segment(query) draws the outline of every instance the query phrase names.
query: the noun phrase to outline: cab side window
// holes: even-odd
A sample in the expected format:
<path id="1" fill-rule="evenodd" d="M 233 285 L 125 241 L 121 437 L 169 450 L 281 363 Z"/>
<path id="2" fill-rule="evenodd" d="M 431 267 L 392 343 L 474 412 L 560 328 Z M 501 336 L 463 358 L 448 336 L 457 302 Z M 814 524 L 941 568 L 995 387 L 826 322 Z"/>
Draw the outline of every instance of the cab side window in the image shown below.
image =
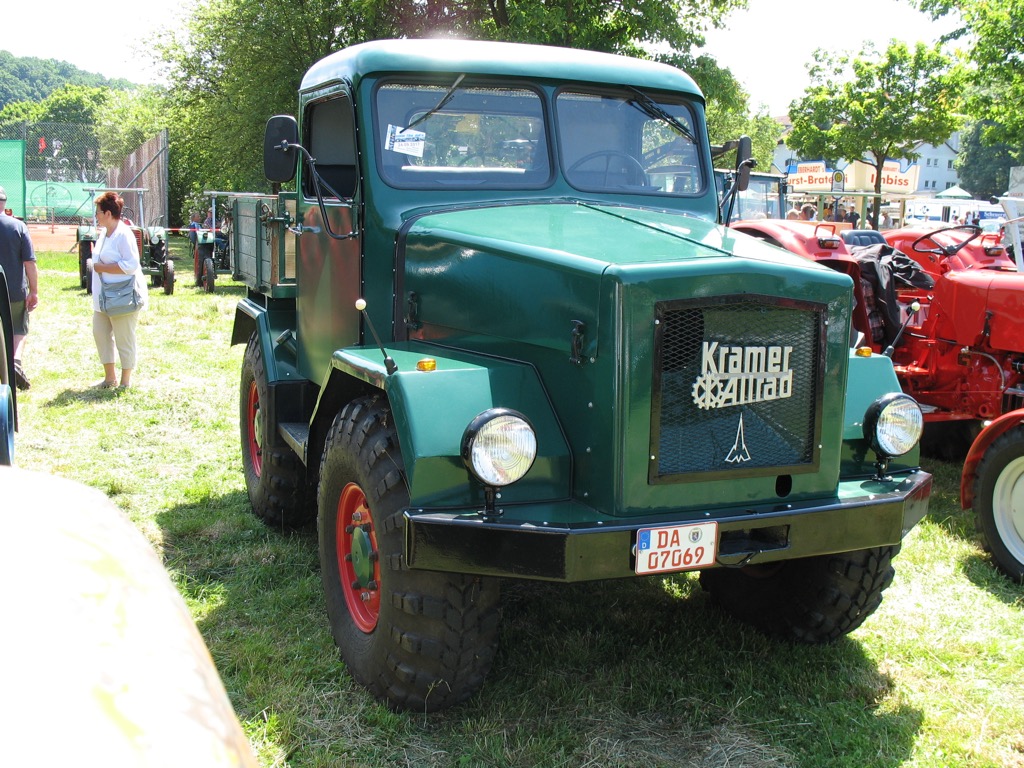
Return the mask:
<path id="1" fill-rule="evenodd" d="M 321 191 L 325 198 L 353 198 L 358 180 L 356 157 L 356 141 L 351 101 L 345 95 L 312 104 L 307 111 L 305 144 L 316 161 L 316 165 L 322 179 L 330 189 L 322 186 Z M 303 193 L 308 199 L 316 196 L 311 174 L 306 173 L 303 178 Z"/>

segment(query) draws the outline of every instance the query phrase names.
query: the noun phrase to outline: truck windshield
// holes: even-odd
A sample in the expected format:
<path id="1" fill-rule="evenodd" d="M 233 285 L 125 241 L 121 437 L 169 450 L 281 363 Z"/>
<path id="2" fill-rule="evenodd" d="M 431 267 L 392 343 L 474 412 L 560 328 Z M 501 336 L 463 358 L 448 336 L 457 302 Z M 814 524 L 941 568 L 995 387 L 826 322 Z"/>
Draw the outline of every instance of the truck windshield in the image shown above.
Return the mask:
<path id="1" fill-rule="evenodd" d="M 631 89 L 616 93 L 590 92 L 580 89 L 567 89 L 559 92 L 555 101 L 560 156 L 566 178 L 576 188 L 587 191 L 666 195 L 695 195 L 703 192 L 706 184 L 697 144 L 692 107 L 684 101 L 667 99 Z"/>
<path id="2" fill-rule="evenodd" d="M 456 81 L 455 85 L 440 85 L 390 82 L 380 86 L 376 95 L 381 172 L 385 180 L 397 187 L 470 188 L 518 188 L 543 186 L 550 182 L 550 153 L 544 128 L 544 112 L 540 93 L 528 88 L 466 85 Z"/>

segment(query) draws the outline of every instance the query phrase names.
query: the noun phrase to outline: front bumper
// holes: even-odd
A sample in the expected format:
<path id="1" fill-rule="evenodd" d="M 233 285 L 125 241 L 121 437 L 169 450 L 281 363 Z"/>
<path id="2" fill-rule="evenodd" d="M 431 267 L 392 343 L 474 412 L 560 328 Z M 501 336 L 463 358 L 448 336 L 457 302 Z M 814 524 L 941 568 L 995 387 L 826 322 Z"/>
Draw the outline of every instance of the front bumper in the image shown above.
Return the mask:
<path id="1" fill-rule="evenodd" d="M 520 514 L 487 519 L 475 513 L 406 510 L 406 561 L 411 568 L 492 576 L 569 582 L 635 576 L 633 553 L 638 529 L 710 521 L 718 521 L 718 566 L 733 566 L 764 563 L 897 544 L 926 513 L 933 477 L 920 470 L 909 473 L 897 483 L 882 483 L 869 480 L 841 483 L 838 495 L 827 503 L 778 504 L 766 509 L 622 518 L 596 515 L 592 509 L 586 522 L 552 522 L 582 517 L 571 509 L 578 504 L 570 501 L 545 506 L 547 514 L 528 521 Z"/>

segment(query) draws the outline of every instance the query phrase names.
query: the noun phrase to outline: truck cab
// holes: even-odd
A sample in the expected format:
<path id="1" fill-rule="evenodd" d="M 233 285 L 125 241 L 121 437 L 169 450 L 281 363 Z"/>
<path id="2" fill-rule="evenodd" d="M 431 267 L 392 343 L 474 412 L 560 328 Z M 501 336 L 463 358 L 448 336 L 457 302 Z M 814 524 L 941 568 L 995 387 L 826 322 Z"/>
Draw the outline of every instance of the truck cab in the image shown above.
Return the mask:
<path id="1" fill-rule="evenodd" d="M 859 626 L 879 603 L 902 538 L 925 513 L 932 479 L 918 467 L 921 409 L 900 390 L 888 357 L 859 357 L 850 350 L 851 279 L 723 226 L 701 93 L 689 75 L 667 65 L 584 51 L 454 39 L 366 42 L 315 63 L 300 85 L 298 119 L 279 115 L 268 122 L 264 151 L 268 178 L 295 191 L 233 197 L 233 248 L 249 292 L 237 309 L 232 342 L 247 345 L 241 376 L 241 440 L 247 487 L 256 515 L 280 528 L 316 520 L 330 628 L 354 677 L 395 708 L 439 709 L 462 701 L 480 687 L 493 657 L 501 578 L 583 581 L 700 570 L 702 584 L 727 610 L 771 634 L 811 642 L 829 641 Z"/>

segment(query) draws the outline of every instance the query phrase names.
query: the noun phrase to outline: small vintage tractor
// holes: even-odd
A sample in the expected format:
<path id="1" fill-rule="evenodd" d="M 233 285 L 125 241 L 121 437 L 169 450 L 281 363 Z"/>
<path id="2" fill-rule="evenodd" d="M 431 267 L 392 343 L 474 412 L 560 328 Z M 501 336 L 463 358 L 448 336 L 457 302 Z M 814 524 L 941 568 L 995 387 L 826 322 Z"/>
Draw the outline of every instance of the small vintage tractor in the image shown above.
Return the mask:
<path id="1" fill-rule="evenodd" d="M 173 294 L 175 279 L 174 261 L 169 257 L 166 229 L 162 227 L 150 226 L 141 226 L 135 223 L 134 211 L 126 206 L 121 216 L 126 219 L 136 238 L 143 273 L 150 276 L 153 288 L 162 288 L 165 294 Z M 84 225 L 77 228 L 76 237 L 79 259 L 79 275 L 80 287 L 88 293 L 92 292 L 92 281 L 87 261 L 92 257 L 92 250 L 98 239 L 99 234 L 94 221 L 93 225 Z M 138 221 L 144 222 L 143 197 L 141 188 L 98 188 L 87 190 L 94 195 L 98 192 L 111 191 L 122 193 L 137 192 Z"/>
<path id="2" fill-rule="evenodd" d="M 961 491 L 964 508 L 974 507 L 978 529 L 997 566 L 1017 581 L 1024 578 L 1024 357 L 1024 275 L 1017 218 L 1008 219 L 1006 237 L 974 225 L 934 226 L 920 225 L 880 233 L 852 230 L 836 234 L 828 223 L 815 225 L 780 221 L 739 223 L 739 228 L 853 275 L 861 287 L 853 323 L 862 333 L 862 343 L 891 356 L 903 390 L 919 400 L 927 425 L 924 443 L 930 452 L 954 460 L 966 455 Z M 923 286 L 912 287 L 898 269 L 890 270 L 888 296 L 877 296 L 878 286 L 865 286 L 861 280 L 864 253 L 855 243 L 870 247 L 873 240 L 909 256 L 920 273 L 928 276 Z M 878 314 L 881 324 L 871 322 L 869 305 L 879 301 L 890 305 Z M 1008 214 L 1016 214 L 1015 201 L 1004 201 Z M 1014 240 L 1014 248 L 1006 249 L 1007 239 Z M 888 253 L 881 260 L 897 258 Z"/>
<path id="3" fill-rule="evenodd" d="M 230 204 L 224 206 L 218 212 L 217 196 L 231 198 L 234 193 L 222 192 L 205 192 L 211 199 L 212 220 L 211 227 L 190 230 L 190 236 L 195 238 L 192 249 L 195 285 L 210 293 L 214 292 L 218 275 L 228 275 L 238 277 L 232 263 L 232 249 L 231 245 L 233 224 Z"/>
<path id="4" fill-rule="evenodd" d="M 240 380 L 240 435 L 246 487 L 255 514 L 277 529 L 316 521 L 329 626 L 353 677 L 393 708 L 428 712 L 457 704 L 480 688 L 496 654 L 501 579 L 579 582 L 699 570 L 701 586 L 729 613 L 771 635 L 808 643 L 829 642 L 859 627 L 881 603 L 902 539 L 926 512 L 932 478 L 919 467 L 920 408 L 900 388 L 889 357 L 851 353 L 852 280 L 723 226 L 700 90 L 686 73 L 665 65 L 580 50 L 457 40 L 374 41 L 338 52 L 313 65 L 299 87 L 299 117 L 275 116 L 267 124 L 263 160 L 268 179 L 296 191 L 232 198 L 237 261 L 248 291 L 236 311 L 231 343 L 245 345 Z M 750 141 L 740 139 L 733 195 L 748 187 Z"/>

